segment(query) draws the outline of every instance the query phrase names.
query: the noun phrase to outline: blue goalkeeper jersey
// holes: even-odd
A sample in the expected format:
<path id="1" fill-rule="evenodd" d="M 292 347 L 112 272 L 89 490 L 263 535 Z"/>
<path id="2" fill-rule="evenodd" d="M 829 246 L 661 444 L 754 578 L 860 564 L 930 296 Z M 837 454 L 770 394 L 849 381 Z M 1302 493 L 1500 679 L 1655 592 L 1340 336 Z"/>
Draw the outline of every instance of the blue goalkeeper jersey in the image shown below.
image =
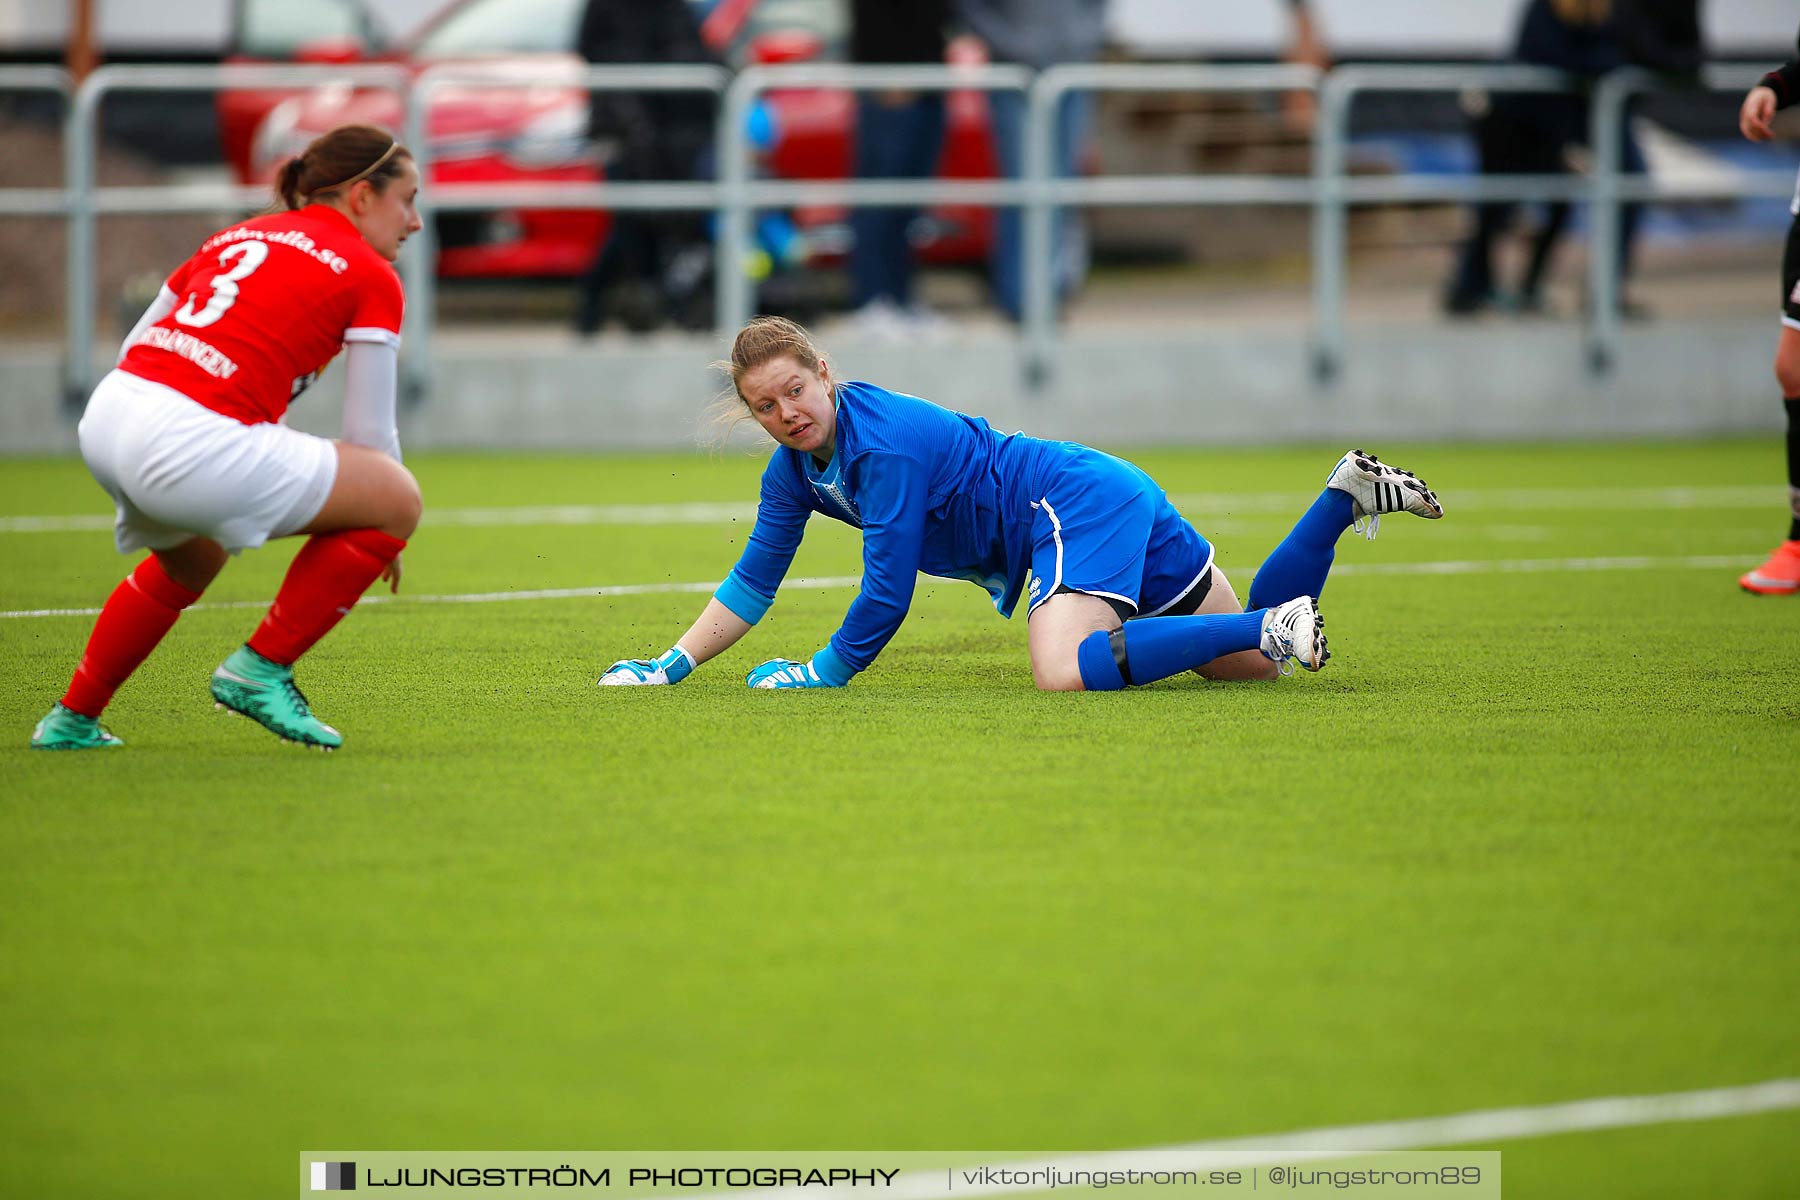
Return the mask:
<path id="1" fill-rule="evenodd" d="M 733 613 L 753 625 L 767 612 L 799 546 L 808 517 L 815 511 L 863 530 L 862 587 L 827 649 L 853 671 L 865 670 L 897 631 L 908 612 L 919 573 L 975 582 L 989 592 L 1000 615 L 1010 617 L 1028 578 L 1032 548 L 1032 501 L 1044 495 L 1047 482 L 1082 446 L 997 432 L 983 420 L 865 382 L 846 382 L 837 388 L 834 457 L 821 469 L 809 453 L 779 446 L 763 474 L 756 522 L 741 557 L 714 596 Z"/>

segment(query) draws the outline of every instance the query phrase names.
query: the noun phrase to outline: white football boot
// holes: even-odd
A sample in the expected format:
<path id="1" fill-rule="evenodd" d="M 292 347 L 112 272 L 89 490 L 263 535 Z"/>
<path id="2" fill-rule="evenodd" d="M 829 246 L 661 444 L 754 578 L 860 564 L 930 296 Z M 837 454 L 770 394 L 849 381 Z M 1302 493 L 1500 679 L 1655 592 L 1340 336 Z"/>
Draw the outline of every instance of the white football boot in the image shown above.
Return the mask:
<path id="1" fill-rule="evenodd" d="M 1382 513 L 1405 511 L 1429 519 L 1440 519 L 1444 514 L 1436 495 L 1423 482 L 1411 473 L 1380 462 L 1378 458 L 1359 449 L 1353 449 L 1344 455 L 1328 477 L 1327 486 L 1350 494 L 1354 504 L 1352 528 L 1370 540 L 1375 539 Z"/>
<path id="2" fill-rule="evenodd" d="M 1279 664 L 1282 675 L 1292 674 L 1291 661 L 1297 661 L 1309 671 L 1319 671 L 1330 656 L 1316 599 L 1309 596 L 1301 596 L 1267 611 L 1262 628 L 1260 649 L 1263 654 Z"/>

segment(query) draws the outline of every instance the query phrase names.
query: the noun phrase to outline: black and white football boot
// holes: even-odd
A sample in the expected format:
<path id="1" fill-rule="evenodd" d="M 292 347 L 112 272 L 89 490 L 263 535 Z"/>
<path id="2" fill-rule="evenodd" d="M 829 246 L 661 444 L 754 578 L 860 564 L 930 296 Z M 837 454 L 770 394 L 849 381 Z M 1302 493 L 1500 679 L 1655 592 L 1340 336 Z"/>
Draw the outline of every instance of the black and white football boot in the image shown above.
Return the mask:
<path id="1" fill-rule="evenodd" d="M 1430 520 L 1443 517 L 1443 508 L 1432 490 L 1411 473 L 1383 463 L 1374 455 L 1355 448 L 1343 456 L 1329 475 L 1326 485 L 1349 494 L 1354 504 L 1352 528 L 1370 540 L 1375 539 L 1381 513 L 1406 511 Z"/>
<path id="2" fill-rule="evenodd" d="M 1321 669 L 1330 656 L 1316 599 L 1309 596 L 1302 596 L 1268 610 L 1263 621 L 1260 650 L 1267 657 L 1278 664 L 1282 675 L 1292 674 L 1292 662 L 1296 661 L 1307 670 L 1316 672 Z"/>

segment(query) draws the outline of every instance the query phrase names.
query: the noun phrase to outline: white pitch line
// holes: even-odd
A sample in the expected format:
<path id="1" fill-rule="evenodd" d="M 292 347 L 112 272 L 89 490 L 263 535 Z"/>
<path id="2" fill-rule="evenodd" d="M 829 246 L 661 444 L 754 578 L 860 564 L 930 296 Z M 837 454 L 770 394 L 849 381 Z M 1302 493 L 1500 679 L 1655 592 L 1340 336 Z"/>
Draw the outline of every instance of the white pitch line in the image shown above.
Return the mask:
<path id="1" fill-rule="evenodd" d="M 1646 1095 L 1606 1097 L 1544 1105 L 1481 1110 L 1445 1116 L 1324 1128 L 1193 1144 L 1192 1149 L 1223 1150 L 1314 1150 L 1324 1148 L 1350 1148 L 1358 1150 L 1394 1150 L 1512 1140 L 1658 1124 L 1700 1121 L 1800 1109 L 1800 1078 L 1781 1078 L 1740 1086 Z"/>
<path id="2" fill-rule="evenodd" d="M 1760 485 L 1719 485 L 1715 486 L 1662 488 L 1650 487 L 1527 490 L 1521 489 L 1476 489 L 1454 493 L 1450 499 L 1454 510 L 1603 510 L 1755 509 L 1783 504 L 1779 488 Z M 709 503 L 474 507 L 425 511 L 424 525 L 468 527 L 711 524 L 754 520 L 757 506 L 752 502 Z M 1199 515 L 1294 514 L 1314 498 L 1309 493 L 1181 493 L 1170 498 L 1184 513 Z M 112 529 L 113 516 L 98 514 L 0 517 L 0 533 L 96 532 Z"/>
<path id="3" fill-rule="evenodd" d="M 1496 573 L 1590 572 L 1665 569 L 1720 569 L 1755 565 L 1759 558 L 1752 555 L 1697 555 L 1676 557 L 1624 556 L 1491 560 L 1457 560 L 1372 564 L 1341 564 L 1332 566 L 1332 575 L 1450 575 Z"/>
<path id="4" fill-rule="evenodd" d="M 1566 509 L 1576 512 L 1608 510 L 1753 509 L 1781 503 L 1781 488 L 1762 485 L 1708 485 L 1688 487 L 1625 487 L 1457 490 L 1446 494 L 1446 509 L 1452 513 L 1465 510 L 1545 510 Z M 1313 495 L 1273 492 L 1269 493 L 1170 493 L 1170 500 L 1185 513 L 1296 513 L 1313 499 Z"/>
<path id="5" fill-rule="evenodd" d="M 1378 564 L 1338 564 L 1331 573 L 1340 576 L 1456 575 L 1502 573 L 1592 572 L 1671 569 L 1719 570 L 1755 565 L 1759 558 L 1752 555 L 1703 555 L 1662 557 L 1640 556 L 1483 560 L 1452 560 Z M 363 605 L 391 603 L 397 599 L 416 604 L 480 604 L 512 601 L 693 593 L 710 594 L 720 585 L 717 581 L 618 585 L 597 585 L 589 587 L 407 596 L 373 595 L 358 602 Z M 806 577 L 783 581 L 782 589 L 827 590 L 859 586 L 860 576 Z M 93 616 L 102 611 L 96 607 L 0 611 L 0 619 L 20 619 Z M 193 605 L 189 611 L 267 608 L 269 600 L 204 602 Z M 1242 578 L 1251 577 L 1259 564 L 1234 568 Z"/>
<path id="6" fill-rule="evenodd" d="M 1342 1158 L 1372 1152 L 1418 1150 L 1449 1146 L 1477 1146 L 1539 1137 L 1660 1124 L 1693 1122 L 1800 1109 L 1800 1079 L 1786 1078 L 1742 1086 L 1658 1094 L 1606 1097 L 1553 1104 L 1473 1111 L 1445 1116 L 1323 1128 L 1140 1149 L 904 1171 L 883 1193 L 895 1200 L 954 1200 L 967 1196 L 1046 1191 L 1049 1183 L 953 1182 L 957 1176 L 988 1167 L 1019 1171 L 1197 1171 Z M 733 1191 L 745 1200 L 810 1200 L 807 1187 L 782 1187 Z"/>
<path id="7" fill-rule="evenodd" d="M 710 594 L 720 586 L 722 581 L 653 584 L 617 585 L 599 587 L 420 596 L 411 598 L 414 603 L 491 603 L 503 601 L 685 593 Z M 781 589 L 826 590 L 854 587 L 860 583 L 860 576 L 841 576 L 837 577 L 804 577 L 783 581 Z M 381 599 L 397 599 L 390 596 Z"/>
<path id="8" fill-rule="evenodd" d="M 708 524 L 755 519 L 757 507 L 756 502 L 723 502 L 655 505 L 582 505 L 502 507 L 447 509 L 441 514 L 426 513 L 425 520 L 430 524 L 462 526 L 567 525 L 615 524 L 622 525 Z"/>
<path id="9" fill-rule="evenodd" d="M 411 604 L 479 604 L 531 600 L 584 598 L 683 593 L 710 594 L 720 586 L 720 581 L 617 585 L 493 592 L 405 596 L 371 595 L 359 601 L 358 606 L 403 602 Z M 828 590 L 853 587 L 860 583 L 860 576 L 804 577 L 783 581 L 781 589 Z M 0 619 L 93 616 L 101 611 L 99 607 L 0 611 Z M 267 609 L 271 600 L 199 602 L 185 611 L 247 609 Z"/>
<path id="10" fill-rule="evenodd" d="M 115 518 L 111 515 L 82 514 L 78 515 L 39 516 L 17 516 L 0 518 L 0 533 L 47 533 L 80 532 L 112 530 Z"/>
<path id="11" fill-rule="evenodd" d="M 433 526 L 486 527 L 543 526 L 714 524 L 754 520 L 757 506 L 752 502 L 654 505 L 586 505 L 485 507 L 427 510 L 423 523 Z M 68 515 L 0 517 L 0 533 L 49 533 L 105 531 L 113 529 L 114 519 L 110 514 L 74 514 Z"/>

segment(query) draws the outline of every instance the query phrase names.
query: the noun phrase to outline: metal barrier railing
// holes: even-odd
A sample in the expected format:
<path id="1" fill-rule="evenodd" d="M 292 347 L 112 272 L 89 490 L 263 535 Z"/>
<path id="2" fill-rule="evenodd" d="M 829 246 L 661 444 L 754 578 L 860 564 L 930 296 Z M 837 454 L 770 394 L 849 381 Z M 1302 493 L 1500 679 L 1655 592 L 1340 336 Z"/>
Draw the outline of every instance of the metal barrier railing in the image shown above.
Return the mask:
<path id="1" fill-rule="evenodd" d="M 1349 178 L 1346 173 L 1349 110 L 1357 94 L 1368 92 L 1453 92 L 1473 88 L 1495 91 L 1569 92 L 1578 84 L 1573 78 L 1545 68 L 1501 65 L 1341 67 L 1327 73 L 1321 91 L 1314 160 L 1315 202 L 1313 233 L 1313 365 L 1321 380 L 1334 376 L 1345 357 L 1344 306 L 1348 205 L 1432 201 L 1492 202 L 1513 200 L 1588 201 L 1593 214 L 1587 295 L 1591 366 L 1597 371 L 1608 370 L 1615 356 L 1618 333 L 1618 227 L 1620 202 L 1634 200 L 1787 195 L 1793 183 L 1786 172 L 1749 172 L 1732 187 L 1715 189 L 1674 188 L 1620 176 L 1624 104 L 1631 94 L 1669 85 L 1644 72 L 1628 69 L 1609 74 L 1595 87 L 1590 110 L 1590 136 L 1595 147 L 1595 166 L 1587 178 L 1571 175 Z M 1706 69 L 1707 86 L 1749 88 L 1761 71 L 1719 63 Z"/>
<path id="2" fill-rule="evenodd" d="M 435 241 L 431 212 L 460 212 L 490 209 L 603 208 L 613 211 L 694 211 L 719 207 L 721 190 L 712 182 L 629 182 L 567 183 L 544 182 L 521 185 L 434 183 L 420 190 L 418 206 L 425 227 L 409 241 L 404 254 L 410 264 L 402 372 L 404 394 L 415 398 L 425 389 L 436 310 Z M 555 76 L 556 85 L 602 92 L 667 92 L 723 94 L 731 76 L 724 68 L 708 64 L 594 66 Z M 428 69 L 415 80 L 404 139 L 424 179 L 435 154 L 427 123 L 434 98 L 445 88 L 542 87 L 547 82 L 542 72 L 517 72 L 452 64 Z"/>
<path id="3" fill-rule="evenodd" d="M 1023 325 L 1026 380 L 1033 387 L 1047 380 L 1054 367 L 1056 307 L 1053 239 L 1055 209 L 1068 205 L 1112 206 L 1252 204 L 1307 204 L 1311 201 L 1312 181 L 1300 176 L 1234 174 L 1229 176 L 1171 175 L 1114 176 L 1101 179 L 1055 178 L 1054 148 L 1057 123 L 1064 96 L 1077 91 L 1245 93 L 1315 91 L 1321 75 L 1314 67 L 1299 65 L 1179 65 L 1073 64 L 1049 67 L 1036 77 L 1028 94 L 1022 176 L 1028 183 L 1023 228 Z"/>
<path id="4" fill-rule="evenodd" d="M 1349 205 L 1437 200 L 1474 202 L 1531 199 L 1578 200 L 1589 192 L 1584 181 L 1569 175 L 1447 178 L 1394 177 L 1352 180 L 1346 175 L 1350 109 L 1357 95 L 1367 92 L 1454 92 L 1469 88 L 1503 91 L 1563 93 L 1572 90 L 1575 81 L 1562 72 L 1540 67 L 1491 65 L 1483 66 L 1350 66 L 1332 70 L 1323 81 L 1315 131 L 1313 180 L 1316 193 L 1312 227 L 1313 331 L 1312 357 L 1315 375 L 1325 381 L 1339 371 L 1345 353 L 1344 310 Z"/>
<path id="5" fill-rule="evenodd" d="M 65 133 L 65 187 L 67 191 L 67 298 L 64 376 L 64 402 L 77 410 L 94 383 L 92 363 L 95 336 L 96 222 L 98 215 L 200 213 L 224 210 L 250 211 L 268 204 L 270 197 L 267 187 L 189 185 L 177 187 L 96 187 L 97 116 L 103 99 L 111 93 L 134 91 L 205 91 L 232 88 L 302 88 L 330 84 L 392 88 L 406 103 L 408 71 L 395 65 L 332 66 L 232 64 L 188 66 L 104 66 L 94 71 L 75 91 Z"/>
<path id="6" fill-rule="evenodd" d="M 0 95 L 20 93 L 52 93 L 61 98 L 66 115 L 73 80 L 67 71 L 57 67 L 26 66 L 22 67 L 0 67 Z M 66 212 L 69 198 L 66 185 L 61 187 L 0 188 L 0 216 L 61 216 Z"/>
<path id="7" fill-rule="evenodd" d="M 698 91 L 724 95 L 717 127 L 719 182 L 552 184 L 435 184 L 421 192 L 421 211 L 603 207 L 621 211 L 715 211 L 717 326 L 728 337 L 752 314 L 753 283 L 745 271 L 756 209 L 804 204 L 878 205 L 955 203 L 1019 207 L 1024 217 L 1025 318 L 1021 330 L 1022 360 L 1033 388 L 1049 375 L 1057 348 L 1055 286 L 1050 258 L 1054 211 L 1061 206 L 1305 204 L 1312 206 L 1313 362 L 1322 378 L 1335 373 L 1345 357 L 1344 303 L 1349 205 L 1425 201 L 1571 200 L 1591 202 L 1594 218 L 1588 293 L 1591 365 L 1601 371 L 1612 363 L 1618 338 L 1617 233 L 1621 203 L 1672 198 L 1785 196 L 1792 183 L 1785 171 L 1748 172 L 1711 188 L 1673 187 L 1619 174 L 1624 114 L 1630 97 L 1665 85 L 1643 72 L 1621 71 L 1604 78 L 1594 91 L 1591 116 L 1596 162 L 1592 175 L 1350 178 L 1346 172 L 1350 105 L 1368 91 L 1568 90 L 1571 80 L 1551 70 L 1513 66 L 1343 66 L 1324 75 L 1299 66 L 1069 65 L 1034 74 L 1018 67 L 795 65 L 747 67 L 734 78 L 708 65 L 591 67 L 551 82 L 599 91 Z M 268 201 L 264 188 L 235 186 L 95 187 L 97 112 L 105 96 L 118 91 L 309 87 L 331 84 L 392 89 L 402 98 L 406 135 L 423 175 L 433 159 L 427 113 L 444 86 L 544 86 L 543 74 L 507 76 L 490 68 L 438 67 L 411 78 L 404 66 L 251 65 L 99 68 L 73 94 L 66 119 L 64 188 L 0 190 L 0 214 L 64 214 L 69 226 L 65 386 L 76 402 L 90 386 L 94 336 L 96 218 L 103 214 L 254 210 Z M 763 93 L 786 88 L 1012 91 L 1026 96 L 1024 163 L 1020 179 L 754 180 L 747 129 L 750 110 Z M 1055 123 L 1064 97 L 1073 91 L 1290 91 L 1316 89 L 1320 100 L 1311 175 L 1051 177 Z M 404 375 L 413 393 L 426 378 L 436 308 L 430 223 L 401 257 L 409 294 Z M 0 70 L 0 89 L 69 91 L 68 76 L 54 67 Z M 1748 88 L 1757 70 L 1722 64 L 1707 68 L 1707 87 Z"/>
<path id="8" fill-rule="evenodd" d="M 1589 363 L 1596 372 L 1608 371 L 1616 358 L 1620 323 L 1620 232 L 1623 203 L 1672 199 L 1724 199 L 1749 195 L 1778 197 L 1790 195 L 1793 184 L 1787 172 L 1749 172 L 1731 188 L 1678 187 L 1643 176 L 1621 175 L 1627 105 L 1636 94 L 1671 90 L 1671 83 L 1640 69 L 1626 67 L 1600 79 L 1592 99 L 1591 134 L 1595 155 L 1593 178 L 1593 222 L 1589 260 L 1590 336 Z M 1705 66 L 1700 83 L 1705 90 L 1747 92 L 1764 73 L 1761 67 L 1722 63 Z"/>

